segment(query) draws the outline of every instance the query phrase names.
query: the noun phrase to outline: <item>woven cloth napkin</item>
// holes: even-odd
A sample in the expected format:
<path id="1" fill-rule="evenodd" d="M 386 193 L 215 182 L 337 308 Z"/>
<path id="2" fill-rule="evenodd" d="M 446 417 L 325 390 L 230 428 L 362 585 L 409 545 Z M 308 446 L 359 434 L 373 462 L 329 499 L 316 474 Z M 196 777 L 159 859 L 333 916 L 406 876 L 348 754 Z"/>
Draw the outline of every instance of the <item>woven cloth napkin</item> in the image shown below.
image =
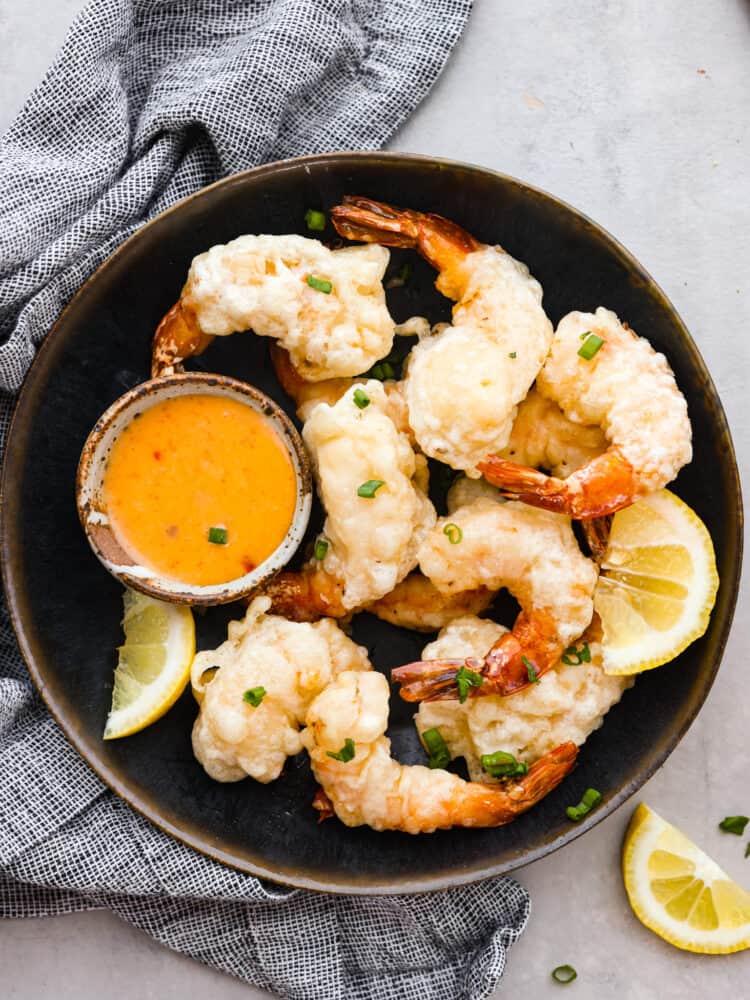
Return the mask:
<path id="1" fill-rule="evenodd" d="M 78 16 L 53 66 L 0 144 L 0 447 L 4 441 L 14 396 L 42 338 L 84 279 L 146 219 L 219 177 L 269 160 L 337 148 L 372 148 L 382 145 L 429 90 L 463 29 L 472 0 L 95 0 Z M 0 917 L 39 916 L 106 907 L 164 944 L 266 990 L 301 1000 L 428 1000 L 488 997 L 503 972 L 507 951 L 529 918 L 529 896 L 507 877 L 431 895 L 382 898 L 335 897 L 275 887 L 217 864 L 158 831 L 105 788 L 57 728 L 29 681 L 3 606 L 0 610 Z"/>

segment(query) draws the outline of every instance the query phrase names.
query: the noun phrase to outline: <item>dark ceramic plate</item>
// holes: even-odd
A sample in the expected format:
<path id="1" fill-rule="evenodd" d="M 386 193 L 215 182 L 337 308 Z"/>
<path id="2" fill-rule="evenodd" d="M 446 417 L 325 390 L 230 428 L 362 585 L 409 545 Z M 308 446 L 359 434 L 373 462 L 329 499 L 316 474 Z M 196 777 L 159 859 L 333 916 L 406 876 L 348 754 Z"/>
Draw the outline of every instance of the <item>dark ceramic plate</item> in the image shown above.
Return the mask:
<path id="1" fill-rule="evenodd" d="M 567 205 L 509 177 L 470 166 L 396 154 L 331 154 L 265 166 L 220 182 L 181 203 L 139 231 L 85 285 L 56 324 L 39 353 L 22 390 L 8 443 L 3 482 L 4 579 L 16 632 L 31 673 L 48 706 L 76 748 L 114 790 L 156 824 L 193 847 L 242 870 L 296 886 L 344 892 L 379 893 L 435 889 L 507 871 L 538 858 L 585 832 L 633 794 L 666 758 L 698 712 L 714 680 L 731 621 L 740 573 L 741 499 L 733 448 L 720 401 L 695 345 L 669 302 L 642 267 L 607 233 Z M 445 214 L 488 243 L 499 243 L 528 266 L 544 287 L 544 306 L 554 323 L 570 309 L 612 308 L 669 357 L 688 402 L 694 430 L 695 458 L 673 487 L 707 523 L 716 547 L 721 586 L 708 632 L 672 664 L 642 676 L 583 747 L 576 771 L 537 807 L 510 826 L 494 830 L 450 831 L 420 837 L 347 828 L 334 819 L 319 826 L 310 804 L 315 785 L 303 754 L 289 762 L 282 778 L 267 787 L 248 781 L 224 786 L 210 781 L 192 757 L 189 734 L 197 709 L 188 691 L 162 721 L 129 739 L 104 744 L 100 738 L 110 702 L 115 646 L 120 642 L 121 588 L 98 564 L 78 524 L 73 490 L 79 453 L 91 426 L 116 397 L 148 376 L 150 338 L 158 320 L 178 296 L 193 255 L 244 233 L 304 232 L 303 216 L 307 207 L 328 208 L 349 192 Z M 191 367 L 229 374 L 253 383 L 290 409 L 270 369 L 265 339 L 238 335 L 219 339 Z M 425 640 L 363 615 L 355 623 L 354 637 L 368 646 L 377 667 L 384 671 L 416 657 Z M 414 273 L 407 286 L 388 293 L 396 320 L 423 313 L 434 321 L 449 318 L 449 303 L 434 291 L 431 269 L 414 255 Z M 407 706 L 394 695 L 390 730 L 396 756 L 404 762 L 424 761 Z M 232 605 L 197 616 L 200 647 L 221 642 L 228 619 L 242 613 Z M 590 785 L 602 790 L 603 804 L 575 827 L 564 811 Z"/>

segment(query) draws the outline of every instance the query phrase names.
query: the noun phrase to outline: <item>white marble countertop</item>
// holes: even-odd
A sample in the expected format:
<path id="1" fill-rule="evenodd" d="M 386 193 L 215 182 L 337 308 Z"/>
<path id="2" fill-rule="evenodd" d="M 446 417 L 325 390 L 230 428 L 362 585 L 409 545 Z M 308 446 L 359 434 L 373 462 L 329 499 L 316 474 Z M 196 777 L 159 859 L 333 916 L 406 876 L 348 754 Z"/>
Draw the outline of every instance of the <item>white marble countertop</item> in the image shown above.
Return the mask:
<path id="1" fill-rule="evenodd" d="M 743 472 L 750 461 L 747 381 L 750 371 L 750 8 L 748 0 L 578 0 L 531 0 L 518 4 L 479 0 L 464 37 L 435 90 L 391 144 L 394 149 L 446 156 L 496 168 L 553 192 L 589 214 L 622 241 L 655 276 L 682 314 L 709 366 L 726 407 Z M 744 658 L 750 639 L 748 588 L 744 588 L 723 666 L 705 707 L 678 749 L 632 802 L 568 848 L 517 873 L 534 898 L 531 925 L 510 954 L 507 974 L 497 996 L 557 997 L 560 988 L 548 977 L 553 966 L 572 963 L 580 975 L 568 994 L 581 1000 L 691 1000 L 711 996 L 750 997 L 750 952 L 730 957 L 697 957 L 678 952 L 645 930 L 629 912 L 619 873 L 620 840 L 636 801 L 642 798 L 700 843 L 738 880 L 750 887 L 750 859 L 743 860 L 743 842 L 716 829 L 723 815 L 750 811 Z M 6 1000 L 85 1000 L 209 996 L 214 1000 L 267 996 L 168 951 L 109 914 L 99 912 L 53 919 L 0 922 L 1 995 Z M 0 128 L 8 124 L 56 50 L 82 0 L 0 0 L 1 88 Z"/>

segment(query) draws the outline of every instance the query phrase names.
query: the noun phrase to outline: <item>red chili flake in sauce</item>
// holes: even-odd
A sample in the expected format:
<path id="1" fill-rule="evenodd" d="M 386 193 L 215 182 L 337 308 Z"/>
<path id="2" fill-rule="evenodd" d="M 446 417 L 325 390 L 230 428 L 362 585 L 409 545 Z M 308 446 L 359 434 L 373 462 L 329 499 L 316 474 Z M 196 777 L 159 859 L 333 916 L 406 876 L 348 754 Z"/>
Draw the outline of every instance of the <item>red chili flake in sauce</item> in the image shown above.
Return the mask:
<path id="1" fill-rule="evenodd" d="M 179 530 L 177 525 L 171 525 L 166 528 L 166 533 L 169 537 L 173 538 L 177 536 Z"/>
<path id="2" fill-rule="evenodd" d="M 252 572 L 256 567 L 256 565 L 253 561 L 246 557 L 243 557 L 242 561 L 242 565 L 246 573 Z"/>
<path id="3" fill-rule="evenodd" d="M 155 460 L 159 461 L 162 459 L 162 455 L 161 451 L 156 450 L 153 452 L 153 456 Z"/>

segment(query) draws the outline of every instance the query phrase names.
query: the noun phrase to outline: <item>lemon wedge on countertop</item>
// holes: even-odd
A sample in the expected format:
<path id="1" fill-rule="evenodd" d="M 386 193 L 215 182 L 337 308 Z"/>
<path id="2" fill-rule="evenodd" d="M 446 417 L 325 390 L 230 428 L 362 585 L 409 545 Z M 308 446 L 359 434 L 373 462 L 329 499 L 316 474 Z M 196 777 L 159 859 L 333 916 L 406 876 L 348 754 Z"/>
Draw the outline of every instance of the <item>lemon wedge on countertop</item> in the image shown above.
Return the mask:
<path id="1" fill-rule="evenodd" d="M 190 671 L 195 651 L 195 631 L 192 613 L 189 607 L 160 601 L 127 589 L 123 598 L 124 612 L 122 623 L 126 641 L 119 649 L 119 659 L 115 674 L 111 709 L 105 726 L 104 739 L 115 739 L 138 732 L 164 715 L 182 693 L 190 678 Z"/>
<path id="2" fill-rule="evenodd" d="M 641 922 L 660 937 L 679 948 L 697 953 L 726 954 L 750 948 L 750 894 L 735 882 L 710 858 L 678 830 L 644 804 L 640 804 L 636 809 L 625 837 L 622 860 L 623 879 L 632 909 Z"/>
<path id="3" fill-rule="evenodd" d="M 632 674 L 656 667 L 673 659 L 706 631 L 719 583 L 712 540 L 704 524 L 690 507 L 668 490 L 661 490 L 616 513 L 613 518 L 608 543 L 594 597 L 594 604 L 603 626 L 603 665 L 606 673 L 621 675 Z"/>

